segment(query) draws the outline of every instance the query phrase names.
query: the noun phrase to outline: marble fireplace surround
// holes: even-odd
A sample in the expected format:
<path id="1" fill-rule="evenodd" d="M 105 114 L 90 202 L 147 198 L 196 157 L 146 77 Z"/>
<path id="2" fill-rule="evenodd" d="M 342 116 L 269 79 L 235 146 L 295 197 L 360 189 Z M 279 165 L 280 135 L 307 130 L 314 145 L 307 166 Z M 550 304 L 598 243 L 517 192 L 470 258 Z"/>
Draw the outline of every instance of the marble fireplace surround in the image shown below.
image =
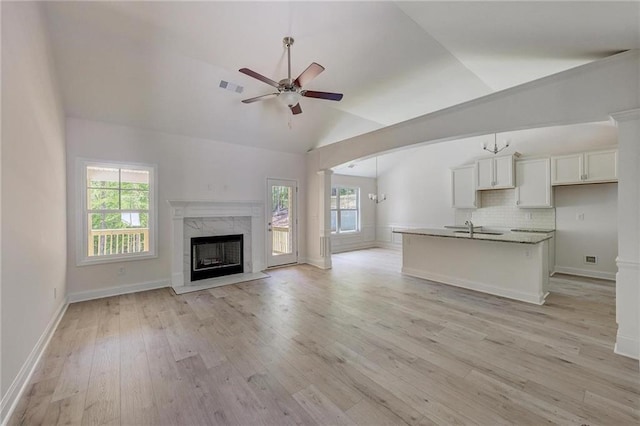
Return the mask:
<path id="1" fill-rule="evenodd" d="M 248 278 L 253 274 L 257 274 L 266 268 L 264 231 L 265 227 L 263 216 L 264 212 L 264 204 L 260 201 L 195 201 L 169 200 L 172 232 L 171 237 L 171 284 L 175 292 L 180 294 L 193 288 L 199 287 L 206 281 L 226 282 L 224 277 L 198 281 L 192 285 L 190 281 L 190 270 L 186 270 L 184 259 L 185 258 L 184 239 L 185 220 L 200 218 L 226 218 L 230 219 L 247 218 L 250 222 L 250 257 L 251 271 L 245 270 L 245 274 Z"/>

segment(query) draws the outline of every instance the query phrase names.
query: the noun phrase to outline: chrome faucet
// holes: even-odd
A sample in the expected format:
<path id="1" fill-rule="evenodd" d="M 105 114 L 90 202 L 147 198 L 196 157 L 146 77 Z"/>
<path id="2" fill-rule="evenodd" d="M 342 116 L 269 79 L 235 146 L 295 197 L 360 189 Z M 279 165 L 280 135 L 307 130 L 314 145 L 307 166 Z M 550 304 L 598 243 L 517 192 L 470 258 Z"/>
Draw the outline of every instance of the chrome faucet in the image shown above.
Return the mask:
<path id="1" fill-rule="evenodd" d="M 465 223 L 466 226 L 467 224 L 469 231 L 470 238 L 471 237 L 473 237 L 474 230 L 474 226 L 472 222 L 473 221 L 467 220 Z"/>

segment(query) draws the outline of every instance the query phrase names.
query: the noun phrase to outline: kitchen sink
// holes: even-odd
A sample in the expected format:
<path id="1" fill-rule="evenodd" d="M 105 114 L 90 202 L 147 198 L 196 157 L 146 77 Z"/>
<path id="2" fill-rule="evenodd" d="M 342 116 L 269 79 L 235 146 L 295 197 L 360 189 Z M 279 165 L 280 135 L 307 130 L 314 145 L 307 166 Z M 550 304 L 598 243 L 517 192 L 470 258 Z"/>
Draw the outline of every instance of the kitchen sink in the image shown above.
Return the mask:
<path id="1" fill-rule="evenodd" d="M 504 234 L 502 232 L 486 231 L 475 231 L 472 233 L 476 234 L 487 235 L 500 235 Z M 455 231 L 456 234 L 469 234 L 469 231 Z"/>
<path id="2" fill-rule="evenodd" d="M 456 231 L 454 232 L 458 232 L 458 230 L 463 232 L 467 232 L 469 228 L 465 225 L 448 225 L 443 227 L 446 229 L 452 229 Z M 475 233 L 477 229 L 479 232 L 482 228 L 482 226 L 474 226 L 474 231 Z"/>

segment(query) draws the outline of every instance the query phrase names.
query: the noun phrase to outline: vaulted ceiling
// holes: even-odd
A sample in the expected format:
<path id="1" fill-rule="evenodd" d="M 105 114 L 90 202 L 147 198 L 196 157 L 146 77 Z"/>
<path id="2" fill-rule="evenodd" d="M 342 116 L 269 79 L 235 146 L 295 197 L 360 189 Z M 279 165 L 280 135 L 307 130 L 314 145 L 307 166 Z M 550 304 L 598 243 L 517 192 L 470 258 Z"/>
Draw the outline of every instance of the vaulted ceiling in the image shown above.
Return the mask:
<path id="1" fill-rule="evenodd" d="M 393 124 L 611 55 L 624 50 L 640 48 L 640 2 L 92 2 L 46 2 L 46 14 L 66 113 L 71 116 L 287 152 L 301 152 Z M 292 72 L 295 77 L 314 61 L 327 69 L 304 88 L 345 93 L 341 102 L 302 98 L 303 114 L 292 116 L 287 107 L 276 99 L 250 104 L 241 104 L 240 100 L 272 92 L 272 88 L 237 71 L 245 66 L 277 81 L 287 76 L 286 59 L 282 38 L 289 35 L 296 39 L 292 49 Z M 219 88 L 221 79 L 244 87 L 242 94 Z"/>

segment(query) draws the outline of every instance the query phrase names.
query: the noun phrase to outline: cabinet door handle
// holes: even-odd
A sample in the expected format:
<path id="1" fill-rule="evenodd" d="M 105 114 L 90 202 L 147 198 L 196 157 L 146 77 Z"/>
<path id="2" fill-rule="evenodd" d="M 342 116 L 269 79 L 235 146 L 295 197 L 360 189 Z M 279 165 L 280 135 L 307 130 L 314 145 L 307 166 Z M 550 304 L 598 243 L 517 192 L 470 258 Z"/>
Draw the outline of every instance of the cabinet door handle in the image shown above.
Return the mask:
<path id="1" fill-rule="evenodd" d="M 520 205 L 520 200 L 517 200 L 516 203 L 518 205 Z"/>

